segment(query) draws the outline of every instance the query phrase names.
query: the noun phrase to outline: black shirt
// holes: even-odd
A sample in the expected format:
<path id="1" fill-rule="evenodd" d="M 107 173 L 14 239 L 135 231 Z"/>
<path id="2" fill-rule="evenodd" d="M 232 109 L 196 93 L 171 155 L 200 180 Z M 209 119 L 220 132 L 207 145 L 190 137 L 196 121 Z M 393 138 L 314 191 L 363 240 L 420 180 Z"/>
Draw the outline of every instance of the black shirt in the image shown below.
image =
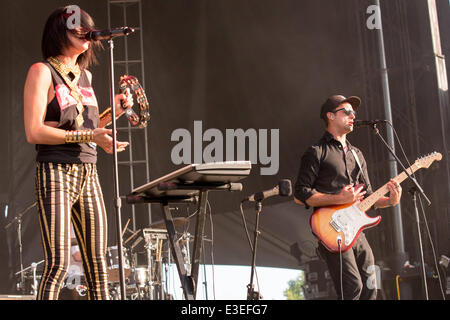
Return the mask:
<path id="1" fill-rule="evenodd" d="M 301 201 L 309 208 L 306 204 L 306 200 L 316 193 L 335 194 L 339 193 L 343 187 L 352 183 L 355 185 L 362 183 L 365 185 L 366 197 L 372 193 L 372 189 L 367 171 L 367 165 L 362 152 L 347 141 L 348 150 L 345 154 L 342 144 L 338 141 L 327 131 L 326 131 L 320 140 L 316 143 L 308 148 L 302 157 L 294 192 L 294 197 Z M 351 150 L 356 152 L 362 168 L 362 173 L 361 171 Z"/>
<path id="2" fill-rule="evenodd" d="M 77 128 L 76 117 L 78 116 L 77 101 L 71 96 L 69 87 L 66 84 L 61 76 L 48 62 L 44 62 L 49 68 L 51 72 L 55 93 L 55 97 L 47 106 L 45 121 L 59 121 L 57 128 L 65 130 L 94 129 L 98 127 L 99 118 L 98 105 L 96 97 L 86 72 L 84 69 L 78 83 L 78 89 L 82 96 L 82 102 L 84 107 L 83 116 L 84 122 L 81 128 Z M 70 143 L 58 145 L 36 145 L 37 152 L 36 161 L 41 162 L 66 163 L 96 163 L 97 157 L 96 144 L 92 143 Z"/>

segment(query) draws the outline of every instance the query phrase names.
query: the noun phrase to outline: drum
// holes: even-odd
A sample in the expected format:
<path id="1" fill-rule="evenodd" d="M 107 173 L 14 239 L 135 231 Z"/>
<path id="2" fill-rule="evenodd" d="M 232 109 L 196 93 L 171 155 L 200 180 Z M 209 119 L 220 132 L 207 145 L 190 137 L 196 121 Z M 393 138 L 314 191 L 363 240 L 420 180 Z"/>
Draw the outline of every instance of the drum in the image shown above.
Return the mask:
<path id="1" fill-rule="evenodd" d="M 108 282 L 120 282 L 119 259 L 118 246 L 112 246 L 107 248 L 107 254 L 108 276 Z M 127 248 L 123 248 L 123 265 L 125 277 L 126 279 L 131 274 L 131 270 L 129 257 Z"/>

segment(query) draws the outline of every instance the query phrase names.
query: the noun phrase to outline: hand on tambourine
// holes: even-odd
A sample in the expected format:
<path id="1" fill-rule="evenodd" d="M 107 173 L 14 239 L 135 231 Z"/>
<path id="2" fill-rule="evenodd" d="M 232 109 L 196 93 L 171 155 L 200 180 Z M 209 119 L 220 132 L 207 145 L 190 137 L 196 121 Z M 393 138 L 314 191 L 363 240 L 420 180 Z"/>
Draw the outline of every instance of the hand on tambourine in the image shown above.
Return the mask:
<path id="1" fill-rule="evenodd" d="M 96 128 L 94 131 L 94 142 L 103 149 L 106 153 L 111 154 L 113 153 L 113 138 L 109 135 L 113 133 L 111 129 L 100 128 Z M 129 144 L 128 142 L 124 142 L 116 141 L 116 146 L 117 152 L 120 152 L 125 150 L 125 149 Z"/>
<path id="2" fill-rule="evenodd" d="M 131 108 L 134 104 L 133 96 L 132 95 L 129 88 L 127 88 L 124 94 L 117 94 L 115 97 L 115 106 L 116 114 L 117 116 L 124 112 L 125 109 Z"/>

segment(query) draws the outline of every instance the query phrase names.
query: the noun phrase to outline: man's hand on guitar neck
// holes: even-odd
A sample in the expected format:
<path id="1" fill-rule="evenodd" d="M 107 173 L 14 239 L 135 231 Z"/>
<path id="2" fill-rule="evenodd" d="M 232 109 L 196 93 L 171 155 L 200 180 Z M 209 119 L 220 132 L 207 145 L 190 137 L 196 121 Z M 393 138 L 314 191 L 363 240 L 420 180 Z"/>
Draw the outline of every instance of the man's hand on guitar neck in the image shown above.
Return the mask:
<path id="1" fill-rule="evenodd" d="M 392 179 L 388 182 L 387 186 L 389 190 L 389 204 L 393 206 L 399 203 L 402 193 L 402 189 L 399 183 L 398 183 Z"/>
<path id="2" fill-rule="evenodd" d="M 402 193 L 402 189 L 399 183 L 392 179 L 386 184 L 386 185 L 389 191 L 389 197 L 382 197 L 374 204 L 375 208 L 384 208 L 397 205 L 400 201 L 400 200 Z"/>

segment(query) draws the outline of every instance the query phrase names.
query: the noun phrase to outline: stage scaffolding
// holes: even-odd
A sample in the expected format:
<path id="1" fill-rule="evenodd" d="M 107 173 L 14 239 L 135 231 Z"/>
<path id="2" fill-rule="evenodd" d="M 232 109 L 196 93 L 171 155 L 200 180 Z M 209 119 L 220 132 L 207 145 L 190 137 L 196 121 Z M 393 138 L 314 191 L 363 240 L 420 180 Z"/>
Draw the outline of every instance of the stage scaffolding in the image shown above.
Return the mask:
<path id="1" fill-rule="evenodd" d="M 142 4 L 140 0 L 108 0 L 108 28 L 113 28 L 127 26 L 136 29 L 134 33 L 127 37 L 122 37 L 115 40 L 115 58 L 114 64 L 116 80 L 125 74 L 137 77 L 146 92 L 148 99 L 151 104 L 150 90 L 146 87 L 144 61 L 143 34 Z M 141 129 L 136 127 L 132 127 L 125 117 L 121 117 L 117 123 L 117 130 L 119 135 L 127 135 L 126 139 L 130 144 L 119 160 L 119 167 L 128 167 L 128 177 L 124 177 L 121 169 L 121 190 L 125 194 L 136 187 L 150 180 L 149 148 L 148 127 Z M 146 227 L 147 223 L 143 226 L 138 226 L 136 214 L 148 214 L 148 224 L 152 223 L 150 204 L 140 205 L 133 204 L 124 206 L 123 211 L 129 214 L 131 222 L 130 225 L 134 232 L 141 227 Z M 143 206 L 143 212 L 139 209 L 135 206 Z M 124 184 L 128 178 L 129 185 Z M 146 180 L 137 181 L 140 177 Z M 125 195 L 120 195 L 123 200 Z M 143 149 L 145 154 L 141 153 Z"/>

